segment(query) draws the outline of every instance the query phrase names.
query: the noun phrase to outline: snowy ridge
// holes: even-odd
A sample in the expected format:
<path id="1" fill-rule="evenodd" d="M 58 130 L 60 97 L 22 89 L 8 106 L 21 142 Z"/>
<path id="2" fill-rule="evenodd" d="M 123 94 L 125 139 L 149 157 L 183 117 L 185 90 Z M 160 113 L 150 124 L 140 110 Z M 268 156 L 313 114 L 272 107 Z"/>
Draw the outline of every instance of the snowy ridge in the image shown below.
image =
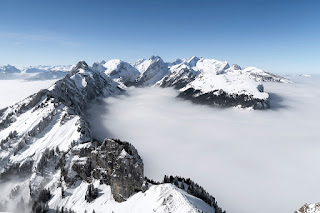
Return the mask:
<path id="1" fill-rule="evenodd" d="M 302 206 L 299 210 L 295 211 L 295 213 L 320 213 L 320 203 L 311 204 L 307 204 L 306 202 L 306 204 Z"/>
<path id="2" fill-rule="evenodd" d="M 96 180 L 91 184 L 98 189 L 100 196 L 91 202 L 86 202 L 84 195 L 86 192 L 89 184 L 85 182 L 77 182 L 74 187 L 73 187 L 65 191 L 71 196 L 61 197 L 61 190 L 56 190 L 48 205 L 58 210 L 62 205 L 67 209 L 71 209 L 78 213 L 84 213 L 86 209 L 88 213 L 94 210 L 98 213 L 104 213 L 121 212 L 144 213 L 154 212 L 161 213 L 169 213 L 173 212 L 180 213 L 187 213 L 185 212 L 196 213 L 201 212 L 213 213 L 214 209 L 201 200 L 190 195 L 170 184 L 152 185 L 145 193 L 139 192 L 130 197 L 126 202 L 119 203 L 114 200 L 109 186 L 105 185 L 100 185 L 98 180 Z"/>

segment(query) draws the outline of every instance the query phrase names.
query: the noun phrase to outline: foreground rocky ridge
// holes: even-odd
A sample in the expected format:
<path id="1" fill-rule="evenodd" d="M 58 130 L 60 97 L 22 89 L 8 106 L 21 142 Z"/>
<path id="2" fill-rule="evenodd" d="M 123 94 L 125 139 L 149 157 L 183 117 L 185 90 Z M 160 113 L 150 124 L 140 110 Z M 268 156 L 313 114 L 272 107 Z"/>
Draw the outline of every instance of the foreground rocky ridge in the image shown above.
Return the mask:
<path id="1" fill-rule="evenodd" d="M 127 212 L 129 208 L 131 212 L 223 212 L 216 203 L 206 202 L 170 184 L 153 185 L 144 177 L 142 160 L 137 151 L 133 146 L 126 142 L 108 139 L 102 142 L 95 141 L 90 133 L 90 127 L 86 119 L 85 111 L 89 102 L 97 98 L 120 94 L 123 90 L 121 83 L 113 80 L 106 75 L 89 67 L 85 62 L 80 61 L 65 78 L 57 82 L 47 90 L 43 90 L 10 107 L 0 110 L 0 188 L 4 189 L 0 197 L 0 211 L 14 211 L 26 212 L 28 208 L 33 212 L 49 211 L 65 209 L 71 209 L 76 212 L 92 211 L 101 212 Z M 109 210 L 101 209 L 101 205 Z"/>

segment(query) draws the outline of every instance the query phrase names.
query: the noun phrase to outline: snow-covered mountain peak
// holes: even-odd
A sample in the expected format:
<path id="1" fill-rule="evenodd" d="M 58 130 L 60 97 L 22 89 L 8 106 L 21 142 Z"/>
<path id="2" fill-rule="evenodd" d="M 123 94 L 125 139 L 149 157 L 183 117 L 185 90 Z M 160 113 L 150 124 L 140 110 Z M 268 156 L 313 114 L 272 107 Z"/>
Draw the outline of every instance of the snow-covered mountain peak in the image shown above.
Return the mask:
<path id="1" fill-rule="evenodd" d="M 195 56 L 192 56 L 194 57 L 190 57 L 187 61 L 187 64 L 192 67 L 195 67 L 197 63 L 197 62 L 201 59 Z"/>
<path id="2" fill-rule="evenodd" d="M 213 59 L 206 59 L 202 58 L 196 63 L 196 67 L 195 69 L 200 71 L 203 73 L 213 73 L 219 75 L 217 74 L 222 74 L 224 71 L 230 67 L 227 61 L 223 62 Z"/>
<path id="3" fill-rule="evenodd" d="M 161 57 L 152 55 L 149 59 L 141 59 L 137 60 L 135 64 L 134 65 L 135 68 L 142 74 L 153 64 L 157 63 L 162 64 L 164 64 L 164 62 Z"/>
<path id="4" fill-rule="evenodd" d="M 161 80 L 164 76 L 168 74 L 168 69 L 169 71 L 168 65 L 158 56 L 151 56 L 151 58 L 149 59 L 138 60 L 135 64 L 134 67 L 140 72 L 140 76 L 137 78 L 136 83 L 137 85 L 146 86 L 150 86 L 154 85 L 157 81 Z"/>
<path id="5" fill-rule="evenodd" d="M 103 61 L 99 63 L 96 63 L 92 66 L 93 70 L 96 70 L 102 73 L 103 73 L 115 81 L 119 83 L 122 88 L 126 88 L 125 84 L 130 82 L 134 82 L 138 77 L 140 74 L 140 72 L 130 64 L 126 62 L 122 61 L 118 59 L 113 59 L 106 62 Z"/>
<path id="6" fill-rule="evenodd" d="M 187 58 L 181 58 L 183 59 L 179 58 L 174 61 L 175 62 L 169 63 L 169 66 L 173 66 L 185 64 L 187 66 L 191 67 L 195 67 L 197 62 L 203 57 L 192 56 L 193 57 Z"/>
<path id="7" fill-rule="evenodd" d="M 150 58 L 150 60 L 154 61 L 158 60 L 162 60 L 163 59 L 159 56 L 152 55 Z"/>
<path id="8" fill-rule="evenodd" d="M 83 70 L 89 69 L 89 68 L 88 64 L 84 61 L 79 61 L 73 69 L 74 70 L 84 69 Z"/>

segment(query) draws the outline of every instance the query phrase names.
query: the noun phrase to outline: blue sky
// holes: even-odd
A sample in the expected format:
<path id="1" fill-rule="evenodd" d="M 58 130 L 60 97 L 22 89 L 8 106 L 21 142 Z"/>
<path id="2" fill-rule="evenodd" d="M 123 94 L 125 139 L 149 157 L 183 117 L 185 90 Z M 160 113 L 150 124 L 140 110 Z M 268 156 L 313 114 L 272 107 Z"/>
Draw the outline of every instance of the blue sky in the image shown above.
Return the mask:
<path id="1" fill-rule="evenodd" d="M 159 55 L 166 61 L 172 61 L 178 58 L 189 57 L 194 55 L 236 63 L 244 67 L 249 66 L 255 66 L 270 72 L 281 73 L 320 73 L 320 67 L 317 62 L 320 58 L 320 1 L 306 0 L 275 1 L 269 0 L 247 0 L 241 1 L 215 0 L 207 1 L 203 0 L 139 1 L 76 0 L 32 1 L 0 0 L 0 64 L 28 65 L 49 64 L 73 64 L 80 60 L 85 60 L 89 63 L 117 58 L 127 61 L 132 62 L 140 58 L 148 58 L 152 55 Z"/>

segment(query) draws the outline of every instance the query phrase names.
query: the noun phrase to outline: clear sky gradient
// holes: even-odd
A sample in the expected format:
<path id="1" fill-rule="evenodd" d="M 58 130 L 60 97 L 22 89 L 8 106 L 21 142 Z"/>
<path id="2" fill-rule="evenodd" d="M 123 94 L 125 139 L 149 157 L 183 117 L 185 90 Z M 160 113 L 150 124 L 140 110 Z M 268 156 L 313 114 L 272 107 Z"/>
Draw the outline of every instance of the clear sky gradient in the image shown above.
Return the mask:
<path id="1" fill-rule="evenodd" d="M 85 60 L 90 64 L 96 61 L 118 58 L 129 62 L 133 62 L 140 58 L 148 58 L 152 55 L 159 55 L 166 61 L 172 61 L 178 58 L 189 57 L 194 55 L 236 63 L 244 67 L 249 66 L 255 66 L 270 72 L 281 73 L 320 73 L 320 67 L 318 63 L 320 56 L 320 0 L 290 0 L 286 1 L 258 0 L 237 0 L 233 1 L 225 0 L 192 0 L 123 1 L 81 0 L 45 0 L 39 1 L 27 0 L 0 0 L 0 64 L 27 65 L 52 64 L 73 64 L 80 60 Z"/>

